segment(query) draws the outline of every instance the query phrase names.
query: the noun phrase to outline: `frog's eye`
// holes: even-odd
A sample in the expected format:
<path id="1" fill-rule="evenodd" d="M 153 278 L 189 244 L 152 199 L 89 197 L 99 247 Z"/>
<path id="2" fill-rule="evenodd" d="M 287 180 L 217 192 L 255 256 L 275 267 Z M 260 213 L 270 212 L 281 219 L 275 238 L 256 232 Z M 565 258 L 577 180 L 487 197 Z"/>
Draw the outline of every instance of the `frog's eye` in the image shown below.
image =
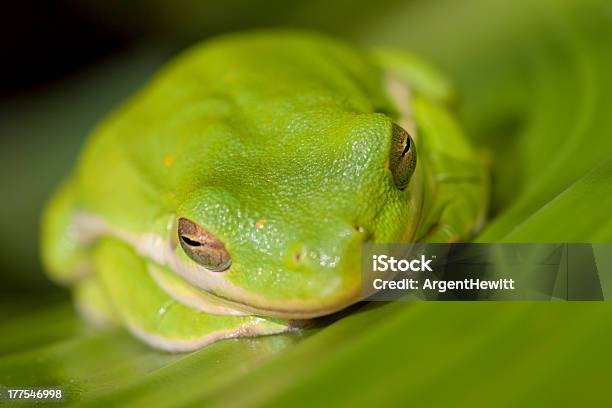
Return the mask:
<path id="1" fill-rule="evenodd" d="M 408 185 L 411 177 L 416 167 L 417 156 L 416 153 L 416 148 L 408 132 L 396 124 L 393 124 L 392 135 L 392 144 L 391 148 L 389 166 L 392 173 L 395 184 L 401 190 L 405 189 Z"/>
<path id="2" fill-rule="evenodd" d="M 181 247 L 190 258 L 199 264 L 212 271 L 219 272 L 227 270 L 231 264 L 231 257 L 225 248 L 225 244 L 208 231 L 188 219 L 180 218 L 178 221 L 178 236 Z"/>

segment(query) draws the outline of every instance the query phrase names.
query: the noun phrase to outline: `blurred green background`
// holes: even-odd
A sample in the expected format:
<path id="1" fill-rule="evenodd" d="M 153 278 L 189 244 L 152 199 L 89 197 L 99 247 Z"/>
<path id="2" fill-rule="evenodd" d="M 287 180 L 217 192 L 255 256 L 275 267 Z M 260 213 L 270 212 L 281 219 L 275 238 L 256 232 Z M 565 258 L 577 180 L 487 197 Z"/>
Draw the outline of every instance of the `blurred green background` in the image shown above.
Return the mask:
<path id="1" fill-rule="evenodd" d="M 356 43 L 410 50 L 433 62 L 455 83 L 460 97 L 455 108 L 464 128 L 490 164 L 493 182 L 489 220 L 478 241 L 543 242 L 612 242 L 612 53 L 612 2 L 601 0 L 557 0 L 303 1 L 130 1 L 67 1 L 5 4 L 0 18 L 3 58 L 0 92 L 0 182 L 4 189 L 0 206 L 0 332 L 0 385 L 62 385 L 69 390 L 69 400 L 103 406 L 111 402 L 181 405 L 207 402 L 232 405 L 340 403 L 362 405 L 381 403 L 427 405 L 542 405 L 611 403 L 606 390 L 612 358 L 612 306 L 606 303 L 419 303 L 360 305 L 346 318 L 333 317 L 319 328 L 294 335 L 222 342 L 190 355 L 168 355 L 148 350 L 120 331 L 96 333 L 81 324 L 72 311 L 67 293 L 49 283 L 41 273 L 38 256 L 38 227 L 40 210 L 53 187 L 67 174 L 85 137 L 94 125 L 127 96 L 143 85 L 164 62 L 191 44 L 218 33 L 260 27 L 300 27 L 324 31 Z"/>

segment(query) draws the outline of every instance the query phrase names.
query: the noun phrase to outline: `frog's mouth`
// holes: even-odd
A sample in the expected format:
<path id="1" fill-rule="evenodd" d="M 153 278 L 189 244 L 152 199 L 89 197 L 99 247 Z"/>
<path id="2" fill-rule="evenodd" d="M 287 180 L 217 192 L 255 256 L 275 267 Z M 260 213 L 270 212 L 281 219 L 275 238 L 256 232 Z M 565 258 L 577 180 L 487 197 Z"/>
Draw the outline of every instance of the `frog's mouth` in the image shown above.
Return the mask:
<path id="1" fill-rule="evenodd" d="M 207 313 L 225 315 L 255 315 L 299 320 L 308 319 L 330 314 L 345 308 L 359 300 L 359 293 L 346 292 L 346 296 L 336 296 L 330 301 L 307 301 L 299 300 L 269 301 L 264 305 L 253 304 L 249 302 L 244 302 L 206 291 L 189 284 L 181 279 L 182 283 L 177 286 L 177 274 L 169 269 L 156 264 L 150 263 L 148 267 L 149 274 L 156 282 L 160 288 L 177 301 Z"/>
<path id="2" fill-rule="evenodd" d="M 271 298 L 258 293 L 254 293 L 234 284 L 226 278 L 224 273 L 214 272 L 208 270 L 199 265 L 182 260 L 176 253 L 171 253 L 166 260 L 166 267 L 189 283 L 193 287 L 202 292 L 215 303 L 219 303 L 239 314 L 244 314 L 293 319 L 308 319 L 331 314 L 345 308 L 361 299 L 361 288 L 360 281 L 356 281 L 354 285 L 331 291 L 326 295 L 310 299 L 298 298 Z"/>
<path id="3" fill-rule="evenodd" d="M 327 301 L 294 299 L 278 301 L 274 301 L 266 300 L 267 305 L 263 306 L 259 304 L 248 303 L 225 297 L 217 294 L 212 294 L 229 307 L 245 312 L 249 314 L 292 319 L 309 319 L 328 315 L 339 311 L 361 300 L 360 291 L 354 290 L 339 295 L 335 295 L 333 300 Z"/>
<path id="4" fill-rule="evenodd" d="M 295 319 L 307 319 L 330 314 L 338 311 L 360 300 L 361 296 L 361 286 L 359 278 L 347 283 L 339 276 L 327 279 L 321 284 L 321 288 L 311 297 L 295 297 L 290 295 L 286 297 L 277 296 L 273 294 L 264 294 L 251 291 L 232 282 L 227 272 L 220 273 L 208 269 L 197 263 L 182 260 L 176 253 L 168 259 L 168 265 L 173 272 L 179 275 L 193 286 L 206 292 L 210 296 L 227 307 L 246 314 Z M 358 272 L 352 276 L 361 276 Z"/>

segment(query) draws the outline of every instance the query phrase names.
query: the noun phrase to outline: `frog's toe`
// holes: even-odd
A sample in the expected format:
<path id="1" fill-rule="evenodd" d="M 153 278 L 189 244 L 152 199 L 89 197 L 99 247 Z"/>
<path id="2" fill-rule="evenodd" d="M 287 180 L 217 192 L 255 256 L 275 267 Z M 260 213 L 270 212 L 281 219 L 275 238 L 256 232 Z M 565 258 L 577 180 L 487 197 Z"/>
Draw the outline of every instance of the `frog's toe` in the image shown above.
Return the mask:
<path id="1" fill-rule="evenodd" d="M 89 323 L 99 328 L 104 328 L 113 326 L 119 323 L 119 317 L 109 301 L 107 296 L 99 282 L 94 276 L 90 276 L 76 283 L 73 288 L 73 295 L 77 312 Z"/>

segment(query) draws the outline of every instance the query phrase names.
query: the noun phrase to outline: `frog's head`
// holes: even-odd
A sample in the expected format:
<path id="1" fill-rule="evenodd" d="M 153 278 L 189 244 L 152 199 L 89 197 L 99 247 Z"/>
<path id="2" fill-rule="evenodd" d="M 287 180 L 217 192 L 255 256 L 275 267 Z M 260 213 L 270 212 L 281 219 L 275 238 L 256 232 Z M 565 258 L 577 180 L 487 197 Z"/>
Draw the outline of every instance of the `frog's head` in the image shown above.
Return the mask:
<path id="1" fill-rule="evenodd" d="M 416 225 L 419 192 L 416 172 L 416 148 L 408 133 L 382 113 L 348 114 L 320 125 L 302 120 L 300 126 L 283 123 L 281 135 L 275 135 L 268 128 L 268 136 L 251 137 L 225 125 L 215 129 L 218 138 L 209 143 L 203 162 L 185 160 L 186 168 L 197 169 L 197 176 L 187 181 L 177 216 L 177 251 L 182 259 L 192 266 L 186 277 L 193 283 L 249 311 L 265 315 L 304 318 L 328 314 L 359 300 L 361 293 L 361 245 L 365 242 L 396 242 L 412 238 Z"/>

